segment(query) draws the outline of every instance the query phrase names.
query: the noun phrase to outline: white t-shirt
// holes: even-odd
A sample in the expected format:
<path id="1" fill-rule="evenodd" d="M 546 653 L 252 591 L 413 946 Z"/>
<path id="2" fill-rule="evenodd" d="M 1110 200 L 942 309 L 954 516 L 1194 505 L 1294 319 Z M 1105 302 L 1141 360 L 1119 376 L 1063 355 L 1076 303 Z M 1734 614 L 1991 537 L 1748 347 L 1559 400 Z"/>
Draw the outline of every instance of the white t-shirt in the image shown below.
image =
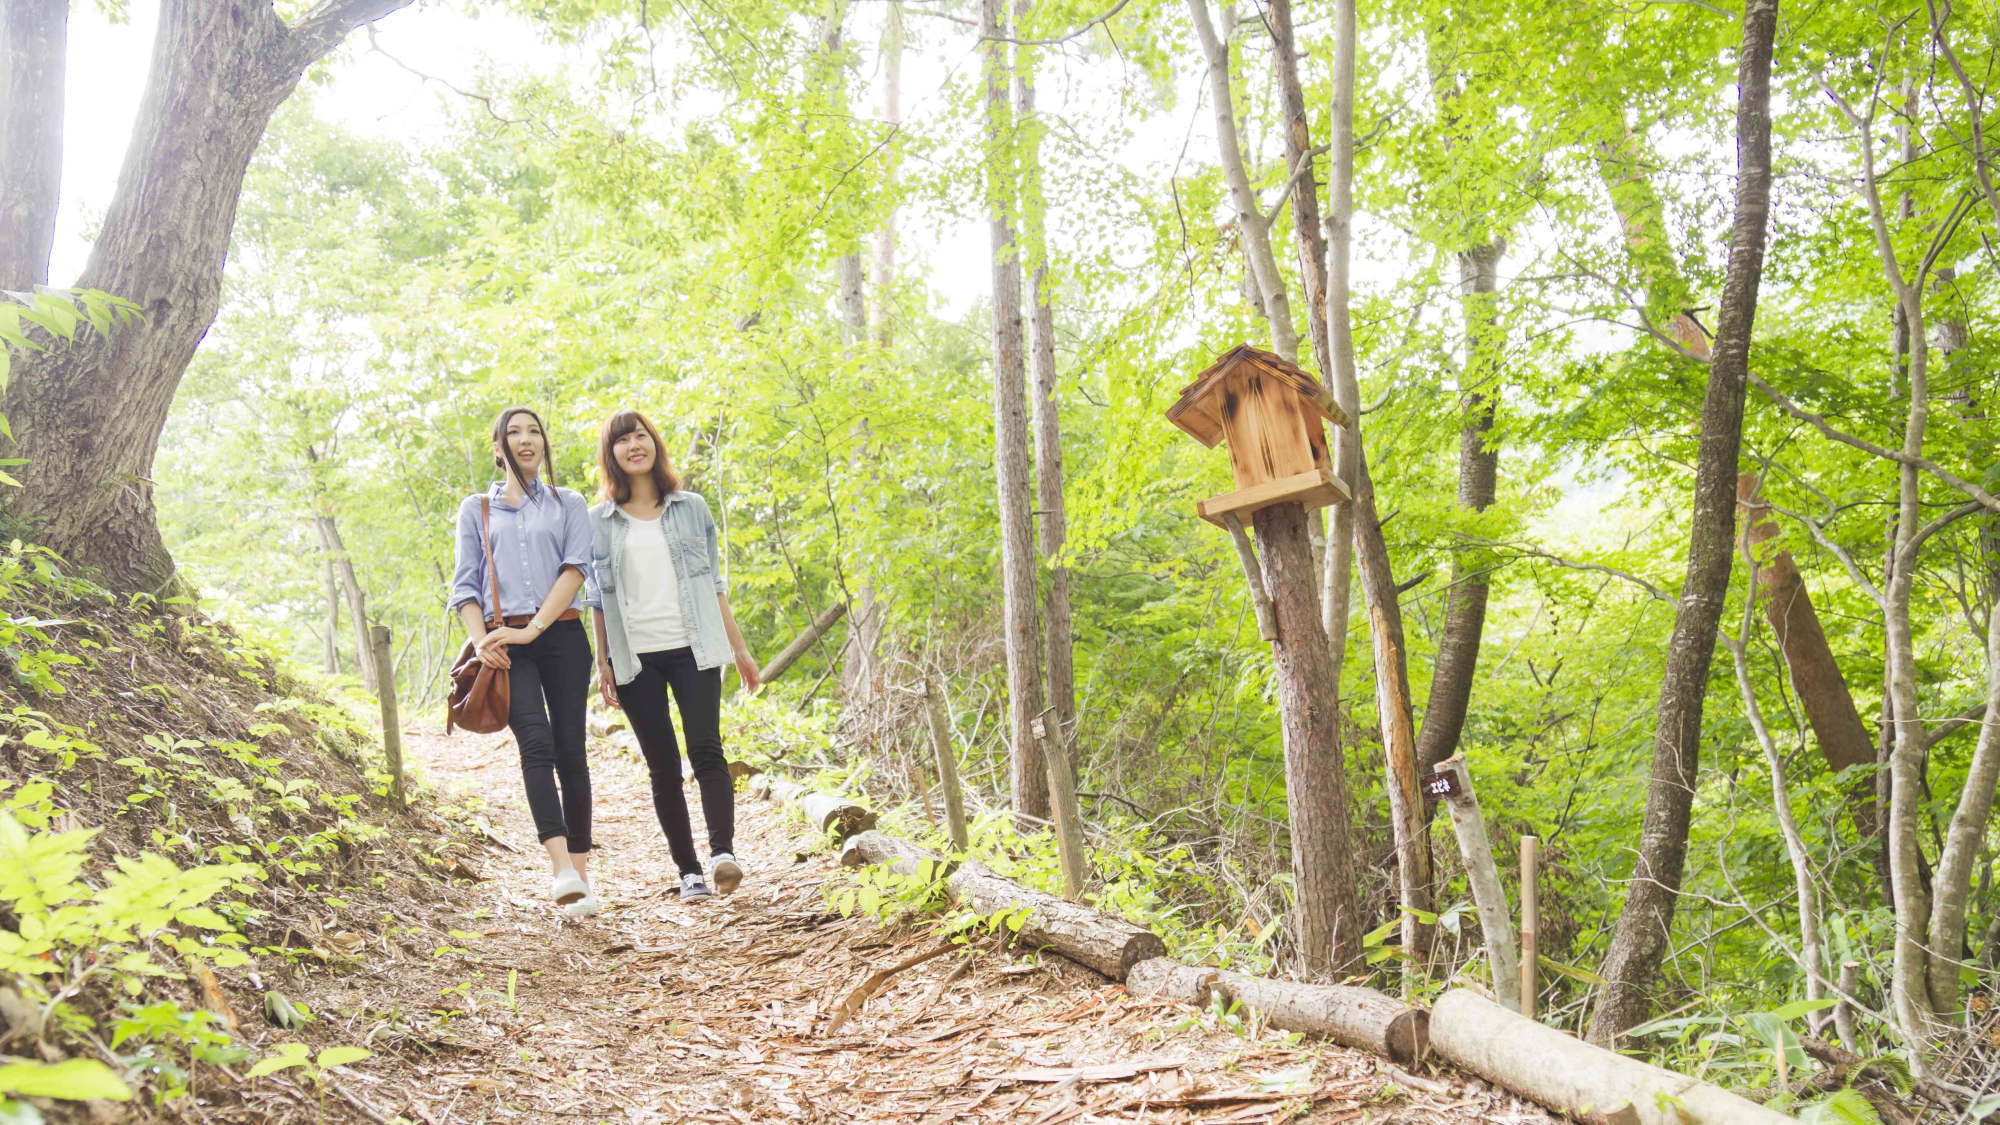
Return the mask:
<path id="1" fill-rule="evenodd" d="M 663 529 L 657 520 L 634 520 L 624 543 L 623 577 L 626 591 L 620 602 L 631 650 L 636 654 L 668 651 L 690 645 L 681 610 L 677 575 Z"/>

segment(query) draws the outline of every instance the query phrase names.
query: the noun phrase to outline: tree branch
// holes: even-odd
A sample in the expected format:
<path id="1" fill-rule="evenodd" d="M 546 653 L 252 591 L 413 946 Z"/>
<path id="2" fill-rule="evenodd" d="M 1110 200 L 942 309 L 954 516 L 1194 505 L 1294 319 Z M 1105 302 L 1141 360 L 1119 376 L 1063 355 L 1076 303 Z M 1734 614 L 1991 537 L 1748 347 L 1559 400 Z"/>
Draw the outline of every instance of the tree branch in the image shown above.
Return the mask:
<path id="1" fill-rule="evenodd" d="M 414 0 L 324 0 L 292 25 L 290 41 L 297 69 L 302 70 L 332 51 L 358 26 L 376 21 L 410 4 Z"/>
<path id="2" fill-rule="evenodd" d="M 2000 499 L 1980 487 L 1949 472 L 1929 459 L 1890 449 L 1833 427 L 1820 415 L 1806 410 L 1752 372 L 1749 381 L 1789 415 L 1812 426 L 1830 439 L 1884 459 L 1914 467 L 1966 495 L 1983 508 L 2000 513 Z"/>

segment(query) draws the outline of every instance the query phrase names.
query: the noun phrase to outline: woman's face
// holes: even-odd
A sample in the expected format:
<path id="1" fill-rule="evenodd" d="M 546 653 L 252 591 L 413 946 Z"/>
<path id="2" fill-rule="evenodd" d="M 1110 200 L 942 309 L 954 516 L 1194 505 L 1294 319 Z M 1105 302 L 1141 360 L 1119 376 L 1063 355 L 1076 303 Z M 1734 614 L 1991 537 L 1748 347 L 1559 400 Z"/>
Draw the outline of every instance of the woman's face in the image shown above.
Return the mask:
<path id="1" fill-rule="evenodd" d="M 614 440 L 612 452 L 616 463 L 628 476 L 637 477 L 650 473 L 658 454 L 650 436 L 642 426 Z"/>
<path id="2" fill-rule="evenodd" d="M 540 426 L 532 415 L 518 412 L 509 418 L 504 440 L 514 459 L 524 480 L 537 477 L 546 455 L 546 439 Z"/>

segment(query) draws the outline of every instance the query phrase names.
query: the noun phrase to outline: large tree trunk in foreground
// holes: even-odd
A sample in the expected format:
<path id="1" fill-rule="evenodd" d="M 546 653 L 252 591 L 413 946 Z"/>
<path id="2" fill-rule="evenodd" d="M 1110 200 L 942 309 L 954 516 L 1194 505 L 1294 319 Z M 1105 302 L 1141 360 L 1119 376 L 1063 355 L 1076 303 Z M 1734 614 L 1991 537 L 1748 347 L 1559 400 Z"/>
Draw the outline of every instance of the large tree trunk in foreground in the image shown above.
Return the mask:
<path id="1" fill-rule="evenodd" d="M 69 0 L 8 0 L 0 6 L 0 99 L 0 290 L 27 291 L 47 281 L 60 193 Z"/>
<path id="2" fill-rule="evenodd" d="M 1258 510 L 1254 516 L 1263 582 L 1274 602 L 1278 635 L 1273 644 L 1284 751 L 1295 894 L 1294 931 L 1306 973 L 1317 976 L 1340 975 L 1359 968 L 1363 953 L 1355 874 L 1358 866 L 1349 819 L 1348 794 L 1338 738 L 1338 717 L 1331 662 L 1319 617 L 1315 561 L 1308 542 L 1305 513 L 1297 503 L 1286 503 Z"/>
<path id="3" fill-rule="evenodd" d="M 1040 633 L 1037 620 L 1036 558 L 1031 517 L 1020 262 L 1014 225 L 1013 123 L 1007 85 L 1008 68 L 1004 0 L 982 0 L 987 138 L 987 203 L 991 230 L 995 449 L 1010 721 L 1010 777 L 1014 812 L 1044 821 L 1050 817 L 1050 799 L 1044 754 L 1032 728 L 1043 712 Z"/>
<path id="4" fill-rule="evenodd" d="M 1600 975 L 1607 979 L 1589 1030 L 1592 1040 L 1609 1045 L 1648 1016 L 1652 985 L 1666 951 L 1686 854 L 1687 835 L 1698 776 L 1699 744 L 1707 681 L 1734 555 L 1735 493 L 1750 340 L 1766 243 L 1770 188 L 1769 79 L 1778 0 L 1748 0 L 1739 63 L 1738 170 L 1729 259 L 1712 362 L 1702 408 L 1687 572 L 1676 614 L 1660 696 L 1657 731 L 1637 865 Z"/>
<path id="5" fill-rule="evenodd" d="M 159 534 L 149 476 L 175 389 L 218 308 L 223 268 L 244 174 L 272 115 L 311 64 L 333 49 L 352 28 L 406 5 L 410 0 L 326 0 L 289 28 L 264 0 L 166 0 L 161 10 L 149 80 L 118 186 L 79 286 L 107 292 L 139 305 L 140 318 L 104 337 L 92 333 L 18 362 L 3 405 L 15 435 L 4 454 L 28 459 L 16 472 L 23 486 L 8 498 L 39 541 L 80 562 L 96 566 L 115 588 L 156 589 L 171 580 L 173 565 Z"/>

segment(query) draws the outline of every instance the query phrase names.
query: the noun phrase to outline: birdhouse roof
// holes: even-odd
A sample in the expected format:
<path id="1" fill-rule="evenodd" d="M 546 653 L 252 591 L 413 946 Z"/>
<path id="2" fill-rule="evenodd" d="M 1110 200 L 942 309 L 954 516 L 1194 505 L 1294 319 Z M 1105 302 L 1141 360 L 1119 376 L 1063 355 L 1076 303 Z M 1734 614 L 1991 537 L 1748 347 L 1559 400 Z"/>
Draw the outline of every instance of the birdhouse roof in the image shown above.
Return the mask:
<path id="1" fill-rule="evenodd" d="M 1184 389 L 1166 413 L 1167 419 L 1210 448 L 1216 446 L 1224 436 L 1220 390 L 1233 377 L 1252 374 L 1267 376 L 1294 390 L 1328 421 L 1336 425 L 1349 425 L 1351 420 L 1322 385 L 1312 375 L 1275 354 L 1244 344 L 1229 350 Z"/>

